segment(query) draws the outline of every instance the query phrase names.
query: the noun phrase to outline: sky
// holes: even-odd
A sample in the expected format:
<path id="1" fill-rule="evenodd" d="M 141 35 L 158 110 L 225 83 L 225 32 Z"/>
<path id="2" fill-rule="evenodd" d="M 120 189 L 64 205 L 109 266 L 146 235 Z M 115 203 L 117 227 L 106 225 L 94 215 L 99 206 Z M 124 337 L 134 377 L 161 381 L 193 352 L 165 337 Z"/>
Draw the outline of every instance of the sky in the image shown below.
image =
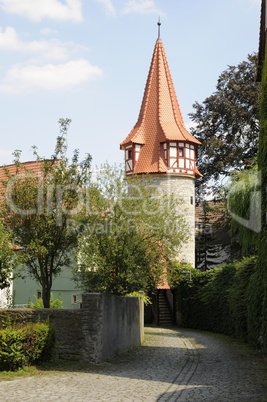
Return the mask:
<path id="1" fill-rule="evenodd" d="M 157 36 L 157 21 L 161 19 L 161 35 L 181 110 L 186 126 L 190 126 L 189 114 L 195 101 L 201 102 L 214 92 L 219 74 L 230 65 L 236 65 L 246 59 L 247 55 L 258 51 L 260 18 L 260 0 L 45 0 L 0 0 L 0 165 L 12 163 L 14 158 L 12 154 L 15 150 L 22 150 L 21 161 L 34 160 L 31 146 L 36 145 L 40 156 L 49 158 L 53 153 L 59 129 L 58 119 L 69 117 L 72 121 L 68 134 L 69 158 L 75 149 L 79 149 L 82 160 L 87 152 L 92 155 L 93 166 L 107 162 L 121 164 L 125 158 L 119 146 L 137 121 L 150 64 Z"/>

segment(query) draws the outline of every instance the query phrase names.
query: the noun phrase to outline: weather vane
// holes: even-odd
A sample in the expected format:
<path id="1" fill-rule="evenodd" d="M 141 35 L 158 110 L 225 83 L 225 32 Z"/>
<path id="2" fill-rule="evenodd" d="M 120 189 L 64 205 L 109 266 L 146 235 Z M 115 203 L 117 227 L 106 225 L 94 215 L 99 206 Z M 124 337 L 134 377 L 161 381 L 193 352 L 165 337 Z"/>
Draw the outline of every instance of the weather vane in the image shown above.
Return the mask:
<path id="1" fill-rule="evenodd" d="M 160 25 L 161 27 L 160 16 L 157 24 L 158 26 L 158 39 L 160 39 Z"/>

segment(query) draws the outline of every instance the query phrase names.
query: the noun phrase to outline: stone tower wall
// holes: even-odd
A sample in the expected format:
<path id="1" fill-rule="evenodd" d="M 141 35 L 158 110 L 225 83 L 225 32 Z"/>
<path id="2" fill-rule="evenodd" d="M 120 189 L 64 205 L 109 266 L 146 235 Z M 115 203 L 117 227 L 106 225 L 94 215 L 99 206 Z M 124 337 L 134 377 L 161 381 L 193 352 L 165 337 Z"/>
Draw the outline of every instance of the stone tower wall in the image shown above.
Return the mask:
<path id="1" fill-rule="evenodd" d="M 189 239 L 187 243 L 183 244 L 177 255 L 177 260 L 180 261 L 184 260 L 189 263 L 195 268 L 195 178 L 191 177 L 168 175 L 158 175 L 156 176 L 152 176 L 152 180 L 155 185 L 160 189 L 162 189 L 165 193 L 170 194 L 172 193 L 176 196 L 182 201 L 179 207 L 178 213 L 183 214 L 187 223 L 188 229 Z"/>

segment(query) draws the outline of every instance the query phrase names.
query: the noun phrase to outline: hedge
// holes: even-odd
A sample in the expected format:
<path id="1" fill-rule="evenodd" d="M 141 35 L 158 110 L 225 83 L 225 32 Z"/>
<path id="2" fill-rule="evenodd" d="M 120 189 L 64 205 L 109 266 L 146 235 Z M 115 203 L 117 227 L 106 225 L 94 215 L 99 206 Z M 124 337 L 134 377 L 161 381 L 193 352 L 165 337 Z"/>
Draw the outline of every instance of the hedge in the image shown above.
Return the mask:
<path id="1" fill-rule="evenodd" d="M 181 314 L 181 326 L 212 331 L 231 335 L 258 346 L 260 338 L 262 344 L 267 344 L 267 340 L 261 330 L 264 310 L 264 298 L 263 285 L 257 270 L 257 261 L 256 257 L 250 257 L 242 259 L 242 261 L 230 264 L 204 272 L 195 269 L 191 269 L 192 282 L 188 280 L 188 276 L 181 275 L 179 283 L 177 283 L 177 309 Z"/>
<path id="2" fill-rule="evenodd" d="M 23 326 L 10 321 L 3 323 L 3 327 L 0 331 L 0 371 L 15 371 L 24 366 L 29 366 L 43 361 L 47 361 L 51 359 L 55 343 L 55 329 L 47 322 L 28 323 Z"/>

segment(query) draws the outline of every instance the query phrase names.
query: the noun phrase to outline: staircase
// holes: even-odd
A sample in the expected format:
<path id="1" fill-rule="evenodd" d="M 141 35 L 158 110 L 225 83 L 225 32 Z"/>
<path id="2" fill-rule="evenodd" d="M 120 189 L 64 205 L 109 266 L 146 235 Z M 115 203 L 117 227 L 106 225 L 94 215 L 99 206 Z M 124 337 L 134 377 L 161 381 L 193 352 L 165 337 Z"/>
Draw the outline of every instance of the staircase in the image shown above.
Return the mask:
<path id="1" fill-rule="evenodd" d="M 165 326 L 169 326 L 173 324 L 172 312 L 167 299 L 166 292 L 163 290 L 159 290 L 158 297 L 158 325 Z"/>

